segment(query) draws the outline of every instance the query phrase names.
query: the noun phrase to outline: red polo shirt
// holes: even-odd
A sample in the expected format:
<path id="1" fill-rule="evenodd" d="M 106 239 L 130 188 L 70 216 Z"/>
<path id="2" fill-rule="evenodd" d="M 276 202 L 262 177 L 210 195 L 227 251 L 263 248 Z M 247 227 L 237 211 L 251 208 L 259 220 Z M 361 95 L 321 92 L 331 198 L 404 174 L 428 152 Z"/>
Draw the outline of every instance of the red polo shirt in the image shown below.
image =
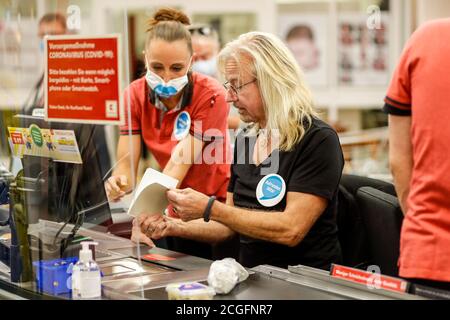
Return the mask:
<path id="1" fill-rule="evenodd" d="M 393 76 L 385 101 L 385 111 L 393 115 L 408 116 L 412 117 L 411 134 L 413 157 L 413 168 L 408 199 L 408 210 L 404 218 L 401 235 L 399 267 L 400 277 L 415 278 L 450 282 L 450 125 L 450 72 L 450 18 L 427 23 L 418 29 L 407 43 Z"/>
<path id="2" fill-rule="evenodd" d="M 191 120 L 189 133 L 195 137 L 204 141 L 203 156 L 211 155 L 216 157 L 215 163 L 207 162 L 203 159 L 194 163 L 181 183 L 180 188 L 191 188 L 207 195 L 215 195 L 219 200 L 224 201 L 226 197 L 226 191 L 230 174 L 229 170 L 231 154 L 227 126 L 227 119 L 229 111 L 229 107 L 225 100 L 226 93 L 224 88 L 216 80 L 194 72 L 190 77 L 190 82 L 185 88 L 180 107 L 166 112 L 155 106 L 155 96 L 148 86 L 144 77 L 132 82 L 126 90 L 124 95 L 126 115 L 126 124 L 120 128 L 120 135 L 128 135 L 131 123 L 131 132 L 142 136 L 144 142 L 159 164 L 161 168 L 165 167 L 171 156 L 172 151 L 178 142 L 173 136 L 174 125 L 177 115 L 184 111 L 189 113 Z M 128 99 L 130 102 L 131 122 L 128 124 Z"/>

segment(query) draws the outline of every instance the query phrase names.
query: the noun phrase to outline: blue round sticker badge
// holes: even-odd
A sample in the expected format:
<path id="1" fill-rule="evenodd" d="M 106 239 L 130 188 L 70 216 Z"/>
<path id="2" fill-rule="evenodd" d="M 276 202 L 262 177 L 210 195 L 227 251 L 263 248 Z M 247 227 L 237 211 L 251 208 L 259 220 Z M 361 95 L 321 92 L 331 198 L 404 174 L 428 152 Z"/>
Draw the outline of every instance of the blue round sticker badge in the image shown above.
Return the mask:
<path id="1" fill-rule="evenodd" d="M 189 132 L 191 124 L 191 119 L 189 113 L 185 111 L 184 111 L 179 114 L 178 115 L 175 120 L 174 125 L 173 133 L 176 140 L 181 140 L 186 137 Z"/>
<path id="2" fill-rule="evenodd" d="M 270 207 L 274 206 L 280 202 L 283 198 L 286 192 L 286 185 L 284 179 L 280 175 L 276 174 L 270 174 L 261 179 L 257 187 L 256 191 L 256 195 L 258 202 L 262 205 L 266 207 Z"/>

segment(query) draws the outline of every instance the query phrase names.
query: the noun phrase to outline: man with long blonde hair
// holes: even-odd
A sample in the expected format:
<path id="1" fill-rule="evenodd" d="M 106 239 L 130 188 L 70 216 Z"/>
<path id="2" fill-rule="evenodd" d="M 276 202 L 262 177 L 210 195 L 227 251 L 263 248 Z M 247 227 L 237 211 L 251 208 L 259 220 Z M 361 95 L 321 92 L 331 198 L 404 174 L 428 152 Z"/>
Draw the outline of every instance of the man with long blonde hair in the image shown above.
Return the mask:
<path id="1" fill-rule="evenodd" d="M 238 109 L 241 119 L 250 125 L 237 136 L 236 141 L 226 204 L 215 201 L 214 197 L 209 197 L 190 189 L 168 191 L 168 198 L 182 219 L 176 222 L 164 217 L 152 217 L 145 220 L 143 229 L 151 230 L 150 236 L 157 238 L 173 234 L 207 242 L 219 242 L 238 233 L 240 241 L 240 253 L 239 260 L 244 266 L 251 267 L 262 264 L 268 264 L 282 267 L 301 264 L 328 270 L 331 263 L 340 263 L 341 251 L 338 241 L 335 217 L 338 187 L 344 163 L 342 152 L 336 132 L 329 126 L 318 118 L 314 110 L 310 92 L 305 86 L 300 69 L 288 48 L 276 37 L 270 34 L 258 32 L 250 32 L 227 44 L 219 56 L 219 68 L 226 78 L 227 99 Z"/>

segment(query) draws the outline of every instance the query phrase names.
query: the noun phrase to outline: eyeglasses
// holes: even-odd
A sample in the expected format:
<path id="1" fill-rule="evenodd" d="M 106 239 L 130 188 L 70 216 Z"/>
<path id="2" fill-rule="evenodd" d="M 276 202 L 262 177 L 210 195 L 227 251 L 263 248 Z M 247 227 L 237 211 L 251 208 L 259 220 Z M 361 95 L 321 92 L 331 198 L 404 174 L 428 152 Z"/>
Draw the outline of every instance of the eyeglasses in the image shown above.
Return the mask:
<path id="1" fill-rule="evenodd" d="M 188 29 L 192 36 L 194 34 L 199 34 L 205 36 L 210 36 L 214 33 L 214 29 L 208 26 L 190 26 L 192 27 L 188 27 Z"/>
<path id="2" fill-rule="evenodd" d="M 224 88 L 229 92 L 231 88 L 232 93 L 236 96 L 238 96 L 242 88 L 249 84 L 256 82 L 257 79 L 256 78 L 252 80 L 237 87 L 234 86 L 228 81 L 223 84 Z"/>

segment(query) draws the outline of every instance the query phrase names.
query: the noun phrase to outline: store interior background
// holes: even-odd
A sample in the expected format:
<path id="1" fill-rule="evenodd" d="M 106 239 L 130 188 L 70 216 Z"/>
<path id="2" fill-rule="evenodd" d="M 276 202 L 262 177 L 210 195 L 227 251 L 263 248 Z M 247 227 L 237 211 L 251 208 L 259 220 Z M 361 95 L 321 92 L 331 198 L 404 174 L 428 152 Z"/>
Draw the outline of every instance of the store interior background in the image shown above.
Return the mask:
<path id="1" fill-rule="evenodd" d="M 297 24 L 309 24 L 313 29 L 318 50 L 316 70 L 305 74 L 322 118 L 335 126 L 339 133 L 346 157 L 346 172 L 390 180 L 387 149 L 387 117 L 381 110 L 389 81 L 394 67 L 406 41 L 414 30 L 424 22 L 432 19 L 450 16 L 450 0 L 249 0 L 245 1 L 237 0 L 220 1 L 212 0 L 161 0 L 157 1 L 141 0 L 112 1 L 104 0 L 0 0 L 0 125 L 2 132 L 0 139 L 0 163 L 9 166 L 10 153 L 4 128 L 13 116 L 20 110 L 33 86 L 42 73 L 42 56 L 39 52 L 37 29 L 39 18 L 47 12 L 59 11 L 73 17 L 80 18 L 73 21 L 73 33 L 98 35 L 112 33 L 120 33 L 122 38 L 124 72 L 122 81 L 124 86 L 142 74 L 142 54 L 147 20 L 156 8 L 163 6 L 172 6 L 184 10 L 191 18 L 193 23 L 209 23 L 218 30 L 222 45 L 243 33 L 254 30 L 274 33 L 284 38 L 287 30 Z M 362 53 L 360 26 L 364 26 L 373 14 L 377 14 L 379 8 L 383 40 L 379 41 L 368 35 L 366 52 Z M 109 151 L 114 163 L 118 130 L 116 126 L 106 127 Z M 350 33 L 353 40 L 346 44 L 342 33 L 346 25 L 350 27 Z M 373 60 L 378 54 L 382 60 L 376 68 Z M 141 166 L 153 165 L 149 159 L 143 159 Z M 368 63 L 363 68 L 361 58 Z"/>

